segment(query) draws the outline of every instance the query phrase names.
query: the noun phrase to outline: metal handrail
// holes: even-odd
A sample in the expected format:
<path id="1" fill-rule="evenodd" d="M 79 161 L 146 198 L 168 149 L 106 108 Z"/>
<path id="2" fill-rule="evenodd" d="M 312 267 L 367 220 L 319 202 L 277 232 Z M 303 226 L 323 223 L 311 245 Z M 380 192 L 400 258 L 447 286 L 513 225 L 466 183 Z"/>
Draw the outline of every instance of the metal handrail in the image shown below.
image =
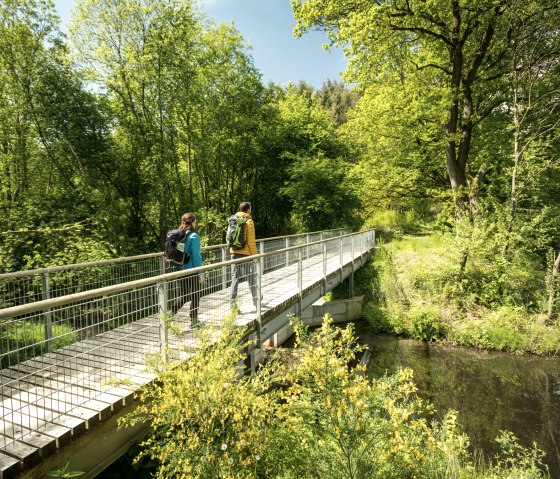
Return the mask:
<path id="1" fill-rule="evenodd" d="M 4 279 L 42 274 L 76 269 L 132 261 L 159 257 L 163 256 L 164 252 L 157 252 L 134 256 L 113 258 L 99 261 L 78 263 L 49 267 L 6 273 L 0 273 L 0 280 Z M 348 228 L 340 228 L 321 231 L 302 233 L 291 235 L 264 238 L 255 240 L 257 244 L 264 242 L 281 239 L 300 237 L 321 233 L 325 233 L 339 231 L 352 231 Z M 222 248 L 227 248 L 228 244 L 220 244 L 216 245 L 207 245 L 202 248 L 203 252 Z"/>
<path id="2" fill-rule="evenodd" d="M 165 272 L 169 269 L 169 264 L 165 260 L 162 252 L 67 265 L 63 265 L 24 271 L 0 274 L 0 308 L 10 307 L 67 295 L 129 281 L 156 276 Z M 307 243 L 319 236 L 323 239 L 325 236 L 333 237 L 348 233 L 347 228 L 320 232 L 305 233 L 283 237 L 266 238 L 257 240 L 258 251 L 262 252 L 290 246 L 303 240 Z M 225 261 L 228 256 L 228 248 L 226 244 L 217 245 L 204 247 L 205 264 L 215 263 Z"/>
<path id="3" fill-rule="evenodd" d="M 308 248 L 332 241 L 335 239 L 340 240 L 346 238 L 363 234 L 363 231 L 348 234 L 295 246 L 249 256 L 248 257 L 225 261 L 186 270 L 183 270 L 110 286 L 90 290 L 26 304 L 2 309 L 0 309 L 0 320 L 24 315 L 86 300 L 132 289 L 156 284 L 162 281 L 175 280 L 180 278 L 197 274 L 243 262 L 256 261 L 266 257 L 282 253 L 287 253 L 298 250 L 302 248 Z"/>

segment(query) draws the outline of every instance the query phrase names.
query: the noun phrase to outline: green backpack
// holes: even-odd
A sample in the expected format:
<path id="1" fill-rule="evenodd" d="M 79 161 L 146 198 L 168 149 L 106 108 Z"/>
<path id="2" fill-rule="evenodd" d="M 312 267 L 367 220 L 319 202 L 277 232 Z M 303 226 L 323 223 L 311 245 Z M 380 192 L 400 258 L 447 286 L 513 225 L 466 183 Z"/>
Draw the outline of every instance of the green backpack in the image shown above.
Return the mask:
<path id="1" fill-rule="evenodd" d="M 241 249 L 245 247 L 246 241 L 246 224 L 248 218 L 244 216 L 232 215 L 228 220 L 228 227 L 226 236 L 226 240 L 229 247 L 235 250 Z"/>

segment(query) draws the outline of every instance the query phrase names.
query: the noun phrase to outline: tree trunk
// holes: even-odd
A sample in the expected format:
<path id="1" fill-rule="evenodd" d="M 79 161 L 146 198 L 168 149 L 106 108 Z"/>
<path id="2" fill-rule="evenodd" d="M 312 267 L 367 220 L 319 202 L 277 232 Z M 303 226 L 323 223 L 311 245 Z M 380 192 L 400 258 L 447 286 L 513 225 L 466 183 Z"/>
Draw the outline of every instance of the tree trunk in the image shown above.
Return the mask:
<path id="1" fill-rule="evenodd" d="M 517 69 L 512 64 L 513 80 L 513 115 L 514 137 L 514 161 L 511 179 L 511 186 L 510 201 L 506 226 L 504 247 L 503 248 L 503 257 L 505 258 L 509 250 L 511 243 L 511 233 L 513 229 L 513 225 L 517 209 L 518 196 L 517 181 L 517 177 L 521 160 L 520 139 L 521 128 L 520 107 L 518 94 L 519 88 L 519 83 Z M 513 59 L 517 59 L 516 54 Z"/>
<path id="2" fill-rule="evenodd" d="M 559 251 L 553 264 L 551 279 L 550 289 L 549 294 L 548 311 L 546 320 L 546 324 L 549 325 L 552 323 L 557 315 L 555 304 L 557 300 L 558 286 L 558 277 L 560 269 L 560 253 Z"/>

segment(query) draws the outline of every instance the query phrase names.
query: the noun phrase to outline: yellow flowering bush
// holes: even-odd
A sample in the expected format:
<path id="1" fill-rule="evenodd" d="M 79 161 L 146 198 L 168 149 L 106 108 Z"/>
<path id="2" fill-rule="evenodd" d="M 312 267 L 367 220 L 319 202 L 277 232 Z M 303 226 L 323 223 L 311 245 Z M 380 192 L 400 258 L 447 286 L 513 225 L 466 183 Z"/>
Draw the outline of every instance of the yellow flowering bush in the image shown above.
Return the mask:
<path id="1" fill-rule="evenodd" d="M 244 330 L 234 328 L 231 321 L 220 331 L 203 331 L 198 339 L 201 345 L 195 357 L 179 365 L 173 365 L 160 375 L 160 380 L 144 389 L 141 399 L 143 403 L 134 413 L 125 419 L 125 424 L 133 424 L 139 421 L 151 421 L 151 433 L 141 445 L 141 452 L 136 462 L 147 456 L 159 463 L 156 478 L 168 478 L 249 479 L 258 477 L 256 473 L 263 448 L 262 436 L 269 426 L 274 408 L 274 393 L 265 393 L 271 383 L 270 368 L 263 368 L 259 375 L 240 377 L 240 365 L 244 359 L 242 351 L 247 345 L 243 342 Z M 214 343 L 208 336 L 219 334 L 218 341 Z"/>
<path id="2" fill-rule="evenodd" d="M 513 436 L 505 435 L 501 439 L 505 455 L 492 466 L 474 460 L 468 450 L 468 438 L 461 433 L 456 414 L 450 411 L 442 421 L 430 421 L 433 410 L 417 396 L 411 369 L 403 369 L 393 375 L 374 380 L 368 379 L 355 357 L 362 349 L 356 342 L 351 324 L 344 329 L 333 327 L 331 317 L 325 316 L 322 327 L 311 335 L 296 317 L 293 322 L 297 337 L 292 361 L 280 363 L 278 357 L 272 358 L 252 376 L 240 376 L 239 365 L 245 358 L 244 330 L 235 329 L 231 320 L 220 331 L 202 330 L 197 355 L 186 363 L 164 368 L 159 381 L 144 389 L 142 404 L 134 414 L 127 417 L 124 424 L 150 420 L 152 427 L 137 459 L 150 458 L 158 464 L 156 478 L 251 479 L 411 479 L 415 478 L 454 479 L 540 479 L 548 476 L 543 472 L 540 451 L 521 448 Z"/>

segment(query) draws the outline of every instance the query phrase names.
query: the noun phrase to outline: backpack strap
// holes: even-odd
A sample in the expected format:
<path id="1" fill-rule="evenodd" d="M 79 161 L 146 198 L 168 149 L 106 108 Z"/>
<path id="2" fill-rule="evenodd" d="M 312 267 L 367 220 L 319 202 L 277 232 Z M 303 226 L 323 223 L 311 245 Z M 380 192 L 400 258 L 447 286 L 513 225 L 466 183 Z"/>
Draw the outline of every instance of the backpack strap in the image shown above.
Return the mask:
<path id="1" fill-rule="evenodd" d="M 187 240 L 188 239 L 190 234 L 194 232 L 188 231 L 186 231 L 185 238 L 184 237 L 185 250 L 184 252 L 190 257 L 188 258 L 192 257 L 192 247 L 191 245 L 191 249 L 190 253 L 186 250 Z"/>

